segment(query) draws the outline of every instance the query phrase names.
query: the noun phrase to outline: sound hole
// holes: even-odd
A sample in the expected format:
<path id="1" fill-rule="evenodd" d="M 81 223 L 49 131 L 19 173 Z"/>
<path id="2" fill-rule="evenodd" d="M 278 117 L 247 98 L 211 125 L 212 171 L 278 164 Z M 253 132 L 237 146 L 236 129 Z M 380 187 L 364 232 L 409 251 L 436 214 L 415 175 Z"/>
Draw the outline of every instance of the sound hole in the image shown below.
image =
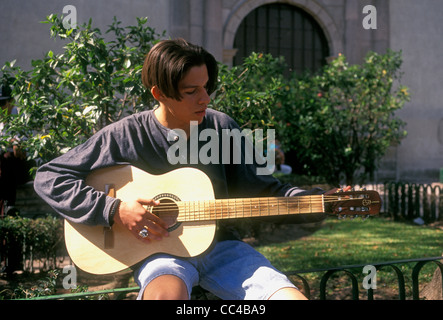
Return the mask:
<path id="1" fill-rule="evenodd" d="M 181 223 L 177 223 L 177 218 L 179 213 L 179 209 L 177 205 L 174 200 L 168 197 L 163 197 L 159 196 L 153 199 L 160 201 L 160 203 L 158 206 L 152 207 L 152 213 L 156 215 L 162 219 L 168 226 L 168 232 L 172 231 L 178 228 Z"/>

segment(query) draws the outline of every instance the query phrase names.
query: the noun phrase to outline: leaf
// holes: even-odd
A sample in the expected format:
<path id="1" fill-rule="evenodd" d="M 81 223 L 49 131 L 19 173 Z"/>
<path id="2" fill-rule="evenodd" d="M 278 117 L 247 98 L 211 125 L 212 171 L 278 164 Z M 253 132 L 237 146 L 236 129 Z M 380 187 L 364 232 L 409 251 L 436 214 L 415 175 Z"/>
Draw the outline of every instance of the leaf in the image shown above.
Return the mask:
<path id="1" fill-rule="evenodd" d="M 131 60 L 128 58 L 126 58 L 124 62 L 124 67 L 127 69 L 129 69 L 131 65 Z"/>

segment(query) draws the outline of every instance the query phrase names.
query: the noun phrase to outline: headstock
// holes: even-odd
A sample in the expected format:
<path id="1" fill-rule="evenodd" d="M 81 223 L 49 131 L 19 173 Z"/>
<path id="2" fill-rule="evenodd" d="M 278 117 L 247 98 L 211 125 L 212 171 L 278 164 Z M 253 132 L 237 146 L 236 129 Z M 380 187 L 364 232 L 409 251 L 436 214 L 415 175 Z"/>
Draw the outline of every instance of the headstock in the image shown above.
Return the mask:
<path id="1" fill-rule="evenodd" d="M 344 218 L 349 217 L 353 218 L 358 217 L 362 217 L 367 218 L 379 214 L 381 207 L 381 199 L 378 192 L 369 190 L 351 191 L 342 192 L 341 190 L 333 194 L 324 196 L 324 201 L 327 206 L 329 214 L 337 215 L 340 218 Z"/>

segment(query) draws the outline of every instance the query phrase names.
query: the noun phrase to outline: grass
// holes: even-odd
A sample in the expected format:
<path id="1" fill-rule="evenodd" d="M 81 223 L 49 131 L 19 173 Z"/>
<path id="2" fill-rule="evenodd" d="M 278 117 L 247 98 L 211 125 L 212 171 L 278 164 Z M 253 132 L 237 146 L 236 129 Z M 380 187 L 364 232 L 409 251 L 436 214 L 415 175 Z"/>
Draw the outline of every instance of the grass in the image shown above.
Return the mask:
<path id="1" fill-rule="evenodd" d="M 325 220 L 322 227 L 315 232 L 303 237 L 282 242 L 274 242 L 264 245 L 255 246 L 257 250 L 264 254 L 280 271 L 287 272 L 297 270 L 302 270 L 328 268 L 346 265 L 365 264 L 398 260 L 441 256 L 443 252 L 443 228 L 428 226 L 418 226 L 403 222 L 395 222 L 383 217 L 376 217 L 364 221 L 360 219 L 350 220 L 338 220 L 334 218 L 329 218 Z M 398 290 L 397 279 L 391 268 L 385 268 L 377 273 L 377 287 L 374 291 L 374 299 L 398 299 Z M 349 299 L 351 295 L 351 284 L 349 278 L 341 273 L 337 273 L 328 281 L 327 290 L 327 299 Z M 310 285 L 310 299 L 315 300 L 319 298 L 319 286 L 321 278 L 324 272 L 311 272 L 302 274 L 308 281 Z M 402 270 L 405 278 L 407 299 L 412 299 L 412 289 L 411 272 L 416 263 L 405 263 L 397 266 Z M 422 269 L 419 282 L 422 286 L 430 281 L 437 266 L 433 263 L 429 263 Z M 367 299 L 367 294 L 362 286 L 364 275 L 361 269 L 352 269 L 353 274 L 358 275 L 360 299 Z M 303 290 L 303 283 L 294 277 L 290 278 Z M 37 280 L 33 277 L 31 283 L 35 284 Z M 283 232 L 278 227 L 274 232 Z"/>
<path id="2" fill-rule="evenodd" d="M 322 228 L 313 234 L 298 239 L 276 244 L 258 246 L 257 250 L 264 254 L 277 268 L 285 272 L 296 270 L 336 267 L 345 265 L 364 264 L 397 260 L 441 256 L 443 252 L 443 230 L 428 226 L 418 226 L 401 222 L 395 222 L 386 218 L 378 217 L 362 221 L 361 219 L 349 220 L 326 219 Z M 390 287 L 392 282 L 396 282 L 396 276 L 388 270 L 377 274 L 381 283 L 386 287 Z M 425 283 L 431 280 L 436 265 L 431 263 L 426 265 L 421 274 L 420 283 Z M 409 291 L 411 286 L 410 275 L 415 264 L 401 265 Z M 308 280 L 318 287 L 320 274 L 307 274 Z M 380 298 L 389 298 L 393 296 L 385 293 Z M 365 275 L 361 274 L 360 284 Z M 337 282 L 344 282 L 342 278 Z M 408 291 L 406 295 L 412 295 Z"/>

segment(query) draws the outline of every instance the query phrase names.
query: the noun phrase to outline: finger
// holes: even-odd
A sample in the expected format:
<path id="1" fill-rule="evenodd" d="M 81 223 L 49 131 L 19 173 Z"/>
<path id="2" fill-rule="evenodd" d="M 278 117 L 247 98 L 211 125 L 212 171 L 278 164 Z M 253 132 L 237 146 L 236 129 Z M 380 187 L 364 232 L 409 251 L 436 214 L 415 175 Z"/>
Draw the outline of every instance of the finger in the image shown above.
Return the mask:
<path id="1" fill-rule="evenodd" d="M 151 220 L 160 225 L 164 228 L 166 229 L 168 228 L 168 224 L 158 216 L 154 214 L 153 214 L 149 211 L 147 211 L 147 212 L 145 215 L 147 219 Z M 149 206 L 156 206 L 160 205 L 160 201 L 155 200 L 151 199 L 139 199 L 136 201 L 142 205 Z"/>
<path id="2" fill-rule="evenodd" d="M 335 188 L 330 190 L 324 193 L 327 195 L 330 195 L 336 193 L 338 190 L 338 188 Z"/>
<path id="3" fill-rule="evenodd" d="M 155 239 L 151 239 L 151 235 L 150 235 L 149 231 L 148 231 L 146 236 L 142 236 L 141 233 L 142 229 L 138 230 L 133 230 L 133 234 L 135 235 L 137 239 L 145 243 L 150 243 L 150 242 Z"/>
<path id="4" fill-rule="evenodd" d="M 149 233 L 155 235 L 153 236 L 162 237 L 167 237 L 169 234 L 167 230 L 167 228 L 160 224 L 158 224 L 155 222 L 151 220 L 145 220 L 145 224 L 142 226 L 145 227 L 147 230 L 148 228 Z"/>
<path id="5" fill-rule="evenodd" d="M 156 240 L 158 241 L 162 239 L 164 235 L 162 233 L 158 233 L 158 227 L 157 227 L 150 222 L 151 223 L 147 223 L 138 229 L 133 229 L 133 234 L 140 240 L 146 243 Z"/>
<path id="6" fill-rule="evenodd" d="M 152 206 L 156 206 L 160 204 L 160 201 L 159 201 L 152 199 L 146 199 L 141 198 L 137 199 L 137 201 L 138 202 L 143 205 Z"/>
<path id="7" fill-rule="evenodd" d="M 146 221 L 150 221 L 161 227 L 166 230 L 169 226 L 165 221 L 155 214 L 149 211 L 145 211 L 147 212 L 144 215 L 144 220 Z"/>

